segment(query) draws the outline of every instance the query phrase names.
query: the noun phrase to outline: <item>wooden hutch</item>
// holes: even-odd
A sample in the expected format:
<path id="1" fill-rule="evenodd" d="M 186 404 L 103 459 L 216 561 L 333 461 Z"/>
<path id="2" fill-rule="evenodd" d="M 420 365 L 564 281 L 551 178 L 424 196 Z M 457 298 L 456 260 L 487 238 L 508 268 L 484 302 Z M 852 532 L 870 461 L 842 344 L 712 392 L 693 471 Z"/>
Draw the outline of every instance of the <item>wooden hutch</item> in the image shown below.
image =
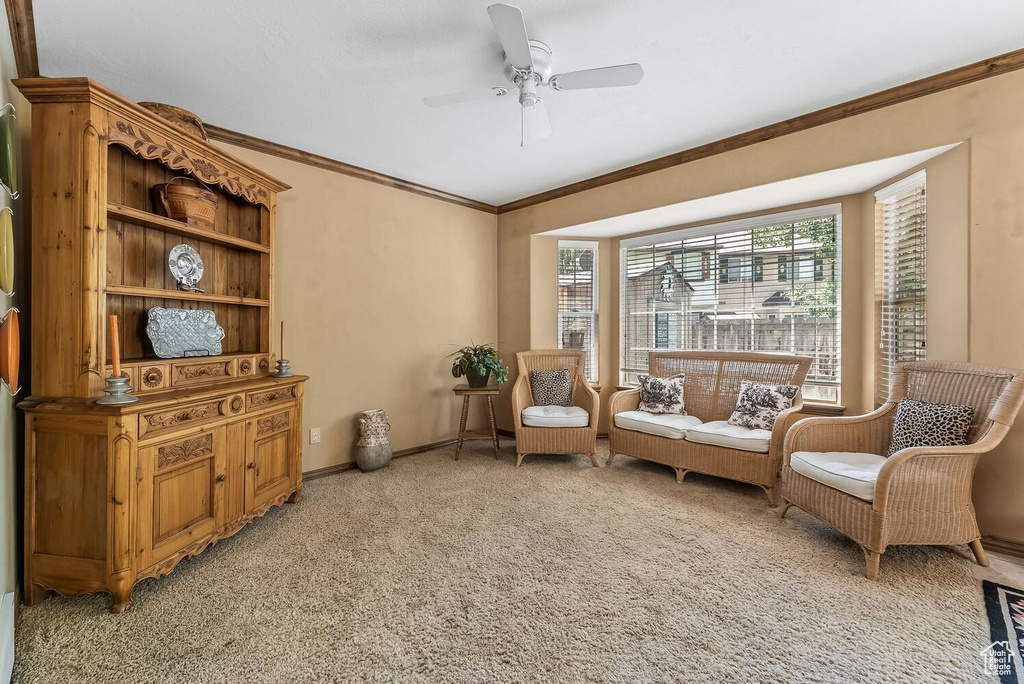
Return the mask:
<path id="1" fill-rule="evenodd" d="M 32 220 L 31 395 L 19 405 L 26 413 L 24 597 L 30 605 L 57 591 L 65 596 L 110 591 L 114 613 L 129 608 L 133 585 L 141 579 L 166 575 L 182 560 L 231 535 L 272 508 L 301 495 L 302 376 L 272 378 L 271 331 L 276 194 L 289 187 L 161 117 L 85 78 L 61 79 L 33 78 L 14 81 L 32 104 Z M 147 310 L 155 306 L 213 310 L 225 333 L 222 356 L 157 359 L 146 335 Z M 150 187 L 185 174 L 202 181 L 219 195 L 213 230 L 157 215 Z M 119 407 L 96 404 L 111 368 L 107 314 L 118 314 L 123 365 L 140 401 Z M 181 241 L 195 248 L 205 263 L 204 292 L 178 291 L 167 264 L 169 250 Z"/>

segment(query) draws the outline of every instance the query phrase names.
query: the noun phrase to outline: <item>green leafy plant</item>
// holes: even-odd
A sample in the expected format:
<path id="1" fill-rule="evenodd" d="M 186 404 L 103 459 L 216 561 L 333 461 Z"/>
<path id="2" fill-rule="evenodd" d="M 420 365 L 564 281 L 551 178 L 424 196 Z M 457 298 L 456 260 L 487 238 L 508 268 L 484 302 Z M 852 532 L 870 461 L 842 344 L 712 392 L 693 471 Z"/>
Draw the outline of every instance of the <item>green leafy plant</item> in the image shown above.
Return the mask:
<path id="1" fill-rule="evenodd" d="M 464 346 L 448 355 L 444 358 L 453 358 L 452 373 L 453 377 L 458 378 L 471 373 L 479 375 L 486 375 L 489 370 L 499 386 L 508 380 L 508 368 L 504 366 L 495 346 L 495 344 L 488 344 Z"/>

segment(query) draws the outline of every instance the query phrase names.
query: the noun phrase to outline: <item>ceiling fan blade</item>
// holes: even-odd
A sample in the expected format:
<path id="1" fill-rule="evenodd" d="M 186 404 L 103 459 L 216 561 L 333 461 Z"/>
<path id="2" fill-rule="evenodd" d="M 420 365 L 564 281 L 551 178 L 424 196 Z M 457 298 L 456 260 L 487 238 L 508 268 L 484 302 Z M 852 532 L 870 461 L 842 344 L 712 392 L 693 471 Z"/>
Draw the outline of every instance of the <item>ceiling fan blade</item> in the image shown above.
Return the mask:
<path id="1" fill-rule="evenodd" d="M 423 102 L 427 106 L 435 108 L 481 100 L 492 99 L 496 97 L 500 97 L 508 93 L 508 89 L 503 87 L 495 87 L 491 88 L 479 88 L 443 95 L 424 98 Z"/>
<path id="2" fill-rule="evenodd" d="M 488 6 L 487 11 L 507 57 L 513 66 L 525 70 L 534 68 L 528 37 L 522 12 L 518 7 L 499 3 Z"/>
<path id="3" fill-rule="evenodd" d="M 549 80 L 550 86 L 556 90 L 572 90 L 611 87 L 632 86 L 637 85 L 643 77 L 644 73 L 642 67 L 637 63 L 628 64 L 583 70 L 554 75 Z"/>
<path id="4" fill-rule="evenodd" d="M 523 107 L 524 114 L 531 137 L 535 140 L 541 140 L 549 137 L 552 133 L 550 122 L 543 101 L 539 100 L 533 106 Z"/>

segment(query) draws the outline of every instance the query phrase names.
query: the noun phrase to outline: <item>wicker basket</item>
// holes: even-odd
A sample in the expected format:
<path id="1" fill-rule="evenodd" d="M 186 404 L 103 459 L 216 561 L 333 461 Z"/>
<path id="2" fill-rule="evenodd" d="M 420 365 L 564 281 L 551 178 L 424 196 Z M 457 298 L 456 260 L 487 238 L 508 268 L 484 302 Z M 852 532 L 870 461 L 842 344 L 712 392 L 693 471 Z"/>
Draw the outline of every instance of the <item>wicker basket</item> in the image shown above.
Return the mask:
<path id="1" fill-rule="evenodd" d="M 219 198 L 209 187 L 197 180 L 189 177 L 174 177 L 168 183 L 153 185 L 154 204 L 163 210 L 166 216 L 199 227 L 213 229 Z M 181 184 L 174 181 L 191 181 L 195 186 Z"/>

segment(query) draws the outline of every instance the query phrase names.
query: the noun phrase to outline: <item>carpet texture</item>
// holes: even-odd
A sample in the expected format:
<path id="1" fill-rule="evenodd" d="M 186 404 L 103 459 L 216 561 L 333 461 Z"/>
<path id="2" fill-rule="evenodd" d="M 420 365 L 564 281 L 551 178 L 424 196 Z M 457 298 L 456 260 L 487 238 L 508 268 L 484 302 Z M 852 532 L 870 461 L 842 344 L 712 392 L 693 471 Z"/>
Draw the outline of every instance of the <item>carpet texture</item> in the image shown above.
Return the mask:
<path id="1" fill-rule="evenodd" d="M 979 681 L 979 651 L 988 644 L 986 614 L 967 548 L 894 547 L 883 556 L 879 582 L 865 580 L 861 548 L 795 508 L 783 522 L 775 517 L 759 488 L 693 474 L 679 485 L 668 468 L 622 457 L 610 468 L 593 469 L 585 457 L 530 456 L 519 470 L 506 438 L 500 462 L 489 457 L 489 445 L 472 443 L 454 463 L 451 448 L 397 460 L 389 468 L 367 474 L 351 471 L 307 483 L 302 503 L 277 510 L 159 580 L 148 580 L 135 588 L 133 609 L 120 617 L 107 613 L 107 596 L 51 600 L 24 610 L 17 634 L 16 682 L 254 682 L 372 680 L 437 681 Z"/>

